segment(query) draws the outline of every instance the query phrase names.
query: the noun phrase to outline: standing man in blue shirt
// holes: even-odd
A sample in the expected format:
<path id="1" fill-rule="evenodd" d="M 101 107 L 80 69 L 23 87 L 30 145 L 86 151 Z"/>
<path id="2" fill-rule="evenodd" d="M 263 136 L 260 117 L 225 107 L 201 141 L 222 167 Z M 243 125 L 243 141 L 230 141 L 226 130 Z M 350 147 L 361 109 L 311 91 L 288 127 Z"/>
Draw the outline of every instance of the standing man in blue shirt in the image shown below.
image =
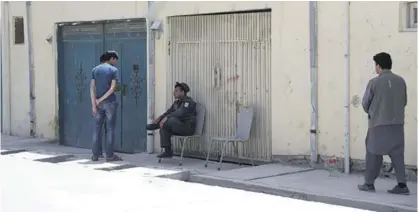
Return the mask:
<path id="1" fill-rule="evenodd" d="M 100 58 L 102 63 L 94 68 L 92 71 L 92 78 L 90 86 L 90 91 L 92 107 L 92 112 L 95 119 L 95 123 L 93 135 L 93 142 L 92 153 L 93 151 L 92 161 L 97 161 L 102 155 L 101 141 L 102 135 L 102 127 L 105 120 L 106 120 L 107 132 L 107 138 L 106 161 L 120 161 L 122 160 L 118 155 L 114 154 L 114 147 L 116 120 L 117 110 L 118 104 L 115 93 L 118 80 L 118 70 L 115 66 L 118 60 L 118 54 L 114 51 L 108 51 Z"/>

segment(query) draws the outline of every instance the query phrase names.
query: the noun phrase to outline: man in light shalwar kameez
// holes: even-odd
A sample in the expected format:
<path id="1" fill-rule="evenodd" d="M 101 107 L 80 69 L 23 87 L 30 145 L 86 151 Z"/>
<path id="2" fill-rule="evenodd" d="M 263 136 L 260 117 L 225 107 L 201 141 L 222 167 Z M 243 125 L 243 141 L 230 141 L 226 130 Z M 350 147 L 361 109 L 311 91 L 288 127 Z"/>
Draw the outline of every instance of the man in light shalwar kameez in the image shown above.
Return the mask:
<path id="1" fill-rule="evenodd" d="M 404 127 L 405 107 L 407 104 L 407 90 L 405 81 L 402 77 L 395 74 L 391 71 L 392 67 L 392 63 L 391 56 L 387 53 L 382 52 L 373 57 L 375 64 L 375 69 L 378 76 L 370 80 L 367 86 L 362 101 L 363 110 L 368 114 L 368 130 L 366 138 L 366 160 L 365 181 L 363 185 L 358 185 L 358 190 L 375 192 L 374 182 L 379 175 L 383 160 L 383 155 L 389 155 L 394 167 L 398 184 L 388 192 L 394 194 L 400 194 L 409 195 L 409 190 L 406 184 L 406 179 L 404 157 Z"/>

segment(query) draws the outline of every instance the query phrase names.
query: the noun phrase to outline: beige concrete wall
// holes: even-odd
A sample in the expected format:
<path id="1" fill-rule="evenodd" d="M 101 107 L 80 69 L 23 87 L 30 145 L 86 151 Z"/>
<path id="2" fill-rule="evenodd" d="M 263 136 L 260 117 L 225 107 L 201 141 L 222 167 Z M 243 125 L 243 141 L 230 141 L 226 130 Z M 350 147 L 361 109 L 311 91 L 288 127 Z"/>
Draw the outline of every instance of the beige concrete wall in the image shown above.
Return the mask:
<path id="1" fill-rule="evenodd" d="M 9 82 L 2 83 L 4 107 L 2 107 L 5 120 L 3 123 L 3 127 L 6 132 L 21 136 L 26 136 L 30 135 L 29 97 L 29 73 L 28 56 L 27 52 L 28 50 L 27 45 L 20 44 L 8 46 L 5 43 L 4 47 L 11 51 L 5 51 L 3 58 L 7 60 L 2 62 L 3 70 L 3 81 L 7 80 Z M 14 2 L 9 5 L 7 14 L 11 14 L 8 18 L 10 24 L 8 28 L 13 29 L 13 16 L 21 16 L 25 17 L 25 2 Z M 14 42 L 14 34 L 13 30 L 11 30 L 7 32 L 4 32 L 8 34 L 9 42 Z M 27 39 L 27 35 L 25 38 L 25 44 Z M 25 35 L 27 34 L 25 28 Z M 5 104 L 10 103 L 9 106 Z"/>
<path id="2" fill-rule="evenodd" d="M 387 51 L 392 55 L 393 63 L 393 71 L 405 78 L 408 88 L 408 106 L 406 107 L 405 130 L 405 138 L 406 144 L 405 151 L 406 159 L 406 164 L 417 165 L 417 32 L 399 32 L 399 2 L 381 2 L 377 5 L 372 2 L 352 2 L 352 8 L 353 12 L 351 18 L 352 23 L 351 34 L 352 41 L 351 46 L 351 90 L 351 96 L 357 95 L 362 96 L 367 80 L 374 76 L 374 63 L 371 58 L 376 52 Z M 366 117 L 359 106 L 352 105 L 351 121 L 352 156 L 355 158 L 361 158 L 364 154 L 364 137 L 366 133 Z"/>
<path id="3" fill-rule="evenodd" d="M 373 2 L 350 2 L 350 95 L 352 100 L 350 109 L 351 157 L 357 159 L 364 159 L 365 149 L 364 143 L 367 130 L 367 118 L 360 104 L 355 101 L 357 97 L 361 100 L 367 81 L 376 76 L 372 58 L 374 54 L 384 51 L 392 55 L 394 72 L 404 77 L 407 83 L 409 101 L 406 110 L 405 140 L 406 144 L 406 164 L 417 165 L 417 120 L 416 107 L 417 99 L 416 75 L 417 67 L 417 32 L 400 32 L 399 28 L 400 16 L 400 2 L 381 2 L 377 4 Z M 344 10 L 345 2 L 320 2 L 318 6 L 319 18 L 318 32 L 319 36 L 318 46 L 319 50 L 319 113 L 319 153 L 323 155 L 344 156 L 344 150 L 344 49 L 345 17 Z"/>
<path id="4" fill-rule="evenodd" d="M 272 8 L 272 97 L 272 139 L 274 155 L 292 155 L 309 154 L 310 92 L 309 53 L 309 35 L 308 2 L 157 2 L 155 9 L 155 18 L 166 21 L 166 16 Z M 372 56 L 377 52 L 386 51 L 393 55 L 394 71 L 405 77 L 408 84 L 409 103 L 406 117 L 406 140 L 407 144 L 406 157 L 407 164 L 416 165 L 416 56 L 416 32 L 399 32 L 399 2 L 384 2 L 377 4 L 365 2 L 351 2 L 350 50 L 350 97 L 362 96 L 367 81 L 374 76 Z M 146 2 L 80 2 L 76 5 L 69 2 L 33 2 L 33 15 L 32 19 L 35 62 L 36 83 L 35 88 L 36 96 L 37 132 L 39 136 L 55 137 L 55 130 L 57 111 L 56 53 L 55 46 L 47 43 L 45 39 L 49 34 L 55 35 L 54 23 L 65 21 L 80 21 L 146 17 Z M 344 143 L 344 14 L 344 2 L 318 2 L 318 26 L 319 36 L 318 41 L 319 101 L 318 105 L 319 123 L 318 149 L 320 154 L 331 156 L 342 156 Z M 16 112 L 12 113 L 12 132 L 17 132 L 20 126 L 28 133 L 29 123 L 29 100 L 24 98 L 28 97 L 27 60 L 27 48 L 11 45 L 12 60 L 11 71 L 16 76 L 26 76 L 17 78 L 11 77 L 11 85 L 19 95 L 11 103 Z M 364 139 L 367 128 L 367 119 L 359 105 L 352 103 L 351 108 L 351 157 L 357 159 L 364 159 Z M 166 96 L 166 41 L 163 32 L 156 42 L 156 96 Z M 155 107 L 157 115 L 165 110 L 165 98 L 157 98 Z M 12 7 L 17 7 L 11 12 L 24 13 L 24 3 L 12 2 Z M 157 137 L 156 148 L 159 146 Z"/>

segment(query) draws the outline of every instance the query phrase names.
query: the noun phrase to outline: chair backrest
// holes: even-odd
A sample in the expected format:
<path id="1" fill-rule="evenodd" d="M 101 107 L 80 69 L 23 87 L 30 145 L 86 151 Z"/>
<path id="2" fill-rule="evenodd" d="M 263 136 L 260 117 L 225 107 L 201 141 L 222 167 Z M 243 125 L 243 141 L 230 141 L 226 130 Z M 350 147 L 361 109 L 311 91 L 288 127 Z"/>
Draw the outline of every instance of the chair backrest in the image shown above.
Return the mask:
<path id="1" fill-rule="evenodd" d="M 196 121 L 197 121 L 194 135 L 202 135 L 203 133 L 204 124 L 205 120 L 205 112 L 206 112 L 205 108 L 202 104 L 196 103 L 196 109 L 197 117 Z"/>
<path id="2" fill-rule="evenodd" d="M 249 140 L 253 117 L 253 108 L 251 107 L 244 107 L 240 109 L 240 111 L 238 115 L 238 123 L 236 136 L 244 141 Z"/>

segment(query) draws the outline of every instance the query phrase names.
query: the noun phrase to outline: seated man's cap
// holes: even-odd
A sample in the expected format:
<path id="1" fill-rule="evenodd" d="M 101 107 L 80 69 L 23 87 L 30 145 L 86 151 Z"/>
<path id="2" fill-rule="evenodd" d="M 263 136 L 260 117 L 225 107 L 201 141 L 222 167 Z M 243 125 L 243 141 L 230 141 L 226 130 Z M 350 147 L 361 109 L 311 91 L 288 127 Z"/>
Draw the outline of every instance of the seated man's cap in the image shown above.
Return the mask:
<path id="1" fill-rule="evenodd" d="M 190 89 L 188 85 L 186 83 L 182 82 L 183 83 L 176 82 L 175 87 L 180 86 L 181 86 L 182 90 L 187 93 L 191 90 Z"/>

